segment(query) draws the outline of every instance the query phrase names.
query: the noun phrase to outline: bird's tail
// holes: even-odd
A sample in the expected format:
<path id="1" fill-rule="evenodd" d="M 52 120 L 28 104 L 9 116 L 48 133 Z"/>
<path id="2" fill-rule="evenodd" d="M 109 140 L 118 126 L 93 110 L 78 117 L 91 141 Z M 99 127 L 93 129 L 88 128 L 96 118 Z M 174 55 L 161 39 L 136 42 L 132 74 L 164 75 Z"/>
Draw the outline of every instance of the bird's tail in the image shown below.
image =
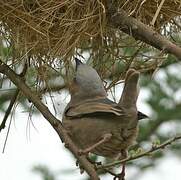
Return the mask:
<path id="1" fill-rule="evenodd" d="M 138 97 L 138 93 L 139 89 L 138 88 L 139 72 L 133 69 L 132 69 L 128 70 L 128 71 L 126 75 L 124 87 L 122 94 L 122 95 L 118 104 L 121 106 L 128 107 L 132 107 L 130 106 L 136 105 L 137 97 Z"/>

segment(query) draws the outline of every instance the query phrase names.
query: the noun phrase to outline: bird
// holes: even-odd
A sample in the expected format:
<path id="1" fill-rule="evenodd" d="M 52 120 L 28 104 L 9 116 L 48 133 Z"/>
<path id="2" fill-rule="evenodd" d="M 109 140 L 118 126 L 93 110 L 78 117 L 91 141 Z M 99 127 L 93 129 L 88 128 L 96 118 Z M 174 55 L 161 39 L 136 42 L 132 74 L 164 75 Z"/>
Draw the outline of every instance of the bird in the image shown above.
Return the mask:
<path id="1" fill-rule="evenodd" d="M 114 159 L 123 159 L 127 157 L 127 152 L 130 146 L 135 144 L 138 133 L 138 121 L 147 117 L 145 114 L 137 110 L 136 104 L 139 92 L 138 83 L 140 73 L 134 69 L 129 69 L 126 74 L 124 86 L 122 94 L 120 99 L 118 103 L 114 102 L 107 97 L 107 93 L 105 89 L 102 81 L 99 75 L 95 69 L 88 65 L 83 63 L 77 58 L 75 58 L 76 63 L 75 74 L 74 78 L 69 88 L 70 93 L 71 97 L 70 101 L 66 107 L 64 111 L 63 118 L 62 122 L 64 127 L 67 131 L 75 144 L 77 145 L 80 150 L 80 154 L 92 153 L 101 156 Z"/>

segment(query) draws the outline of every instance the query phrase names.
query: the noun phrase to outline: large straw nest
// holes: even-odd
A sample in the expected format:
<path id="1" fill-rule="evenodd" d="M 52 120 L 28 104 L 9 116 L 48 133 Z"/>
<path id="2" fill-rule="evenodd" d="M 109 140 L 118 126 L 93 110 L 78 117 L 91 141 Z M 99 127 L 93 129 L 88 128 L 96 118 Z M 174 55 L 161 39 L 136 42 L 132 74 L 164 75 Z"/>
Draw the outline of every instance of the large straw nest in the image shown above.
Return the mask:
<path id="1" fill-rule="evenodd" d="M 58 56 L 65 62 L 78 52 L 89 52 L 91 58 L 99 60 L 107 59 L 111 60 L 119 59 L 127 61 L 127 57 L 123 53 L 121 49 L 123 47 L 131 46 L 139 47 L 137 43 L 132 38 L 128 39 L 126 35 L 114 29 L 110 29 L 106 24 L 106 7 L 105 0 L 0 0 L 0 16 L 1 34 L 3 38 L 9 41 L 9 43 L 16 52 L 13 54 L 30 55 L 38 59 L 40 57 L 47 61 L 53 57 L 56 61 Z M 117 0 L 118 6 L 123 9 L 136 18 L 149 25 L 152 21 L 154 16 L 156 17 L 154 25 L 156 30 L 161 32 L 168 29 L 168 23 L 174 33 L 179 28 L 178 20 L 181 14 L 181 0 L 165 0 L 159 11 L 158 11 L 161 0 Z M 134 56 L 138 55 L 135 52 Z M 154 15 L 158 12 L 157 16 Z"/>

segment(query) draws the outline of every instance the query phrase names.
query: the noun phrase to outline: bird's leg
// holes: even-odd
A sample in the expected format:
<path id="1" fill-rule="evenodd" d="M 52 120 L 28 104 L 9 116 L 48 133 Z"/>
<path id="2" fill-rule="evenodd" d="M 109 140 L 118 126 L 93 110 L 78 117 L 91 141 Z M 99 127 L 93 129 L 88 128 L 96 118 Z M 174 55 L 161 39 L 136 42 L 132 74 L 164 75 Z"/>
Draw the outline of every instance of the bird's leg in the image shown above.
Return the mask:
<path id="1" fill-rule="evenodd" d="M 88 155 L 86 157 L 89 162 L 95 166 L 95 168 L 96 168 L 101 165 L 102 165 L 102 162 L 98 161 L 100 162 L 93 161 Z"/>
<path id="2" fill-rule="evenodd" d="M 76 166 L 79 167 L 80 171 L 80 174 L 83 174 L 84 172 L 84 170 L 82 166 L 81 167 L 81 163 L 80 165 L 78 160 L 76 160 Z"/>
<path id="3" fill-rule="evenodd" d="M 114 179 L 112 180 L 118 180 L 116 179 L 121 180 L 125 180 L 125 164 L 127 163 L 123 163 L 122 165 L 122 169 L 120 174 L 115 175 Z"/>
<path id="4" fill-rule="evenodd" d="M 95 169 L 99 166 L 103 164 L 100 162 L 96 162 L 91 159 L 88 155 L 86 155 L 86 159 L 93 165 Z M 78 160 L 76 160 L 76 166 L 79 167 L 81 175 L 83 172 L 84 174 L 84 170 L 82 166 L 80 165 Z"/>
<path id="5" fill-rule="evenodd" d="M 109 141 L 112 136 L 112 134 L 108 133 L 109 134 L 105 134 L 101 140 L 89 147 L 83 150 L 79 150 L 79 153 L 80 155 L 87 154 L 93 150 L 98 146 L 108 141 Z"/>
<path id="6" fill-rule="evenodd" d="M 115 175 L 114 179 L 112 180 L 118 180 L 116 179 L 121 180 L 125 180 L 125 170 L 126 162 L 123 162 L 122 165 L 122 169 L 120 174 Z M 125 159 L 128 155 L 128 154 L 127 150 L 121 150 L 121 159 Z"/>

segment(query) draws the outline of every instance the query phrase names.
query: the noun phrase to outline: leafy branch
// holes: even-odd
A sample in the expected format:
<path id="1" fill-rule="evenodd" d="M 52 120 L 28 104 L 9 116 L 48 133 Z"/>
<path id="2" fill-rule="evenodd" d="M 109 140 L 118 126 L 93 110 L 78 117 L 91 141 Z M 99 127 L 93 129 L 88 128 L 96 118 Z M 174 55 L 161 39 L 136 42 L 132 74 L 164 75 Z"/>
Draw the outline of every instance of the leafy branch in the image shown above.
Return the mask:
<path id="1" fill-rule="evenodd" d="M 172 144 L 172 143 L 181 139 L 181 135 L 178 135 L 174 137 L 170 139 L 169 139 L 161 144 L 153 144 L 151 148 L 152 149 L 150 149 L 146 151 L 140 152 L 140 153 L 133 156 L 128 156 L 127 158 L 123 159 L 122 160 L 107 164 L 103 165 L 99 165 L 97 168 L 98 170 L 105 169 L 105 170 L 113 167 L 114 166 L 119 165 L 123 163 L 131 161 L 137 159 L 142 158 L 140 157 L 150 156 L 150 154 L 165 148 L 166 147 Z"/>

